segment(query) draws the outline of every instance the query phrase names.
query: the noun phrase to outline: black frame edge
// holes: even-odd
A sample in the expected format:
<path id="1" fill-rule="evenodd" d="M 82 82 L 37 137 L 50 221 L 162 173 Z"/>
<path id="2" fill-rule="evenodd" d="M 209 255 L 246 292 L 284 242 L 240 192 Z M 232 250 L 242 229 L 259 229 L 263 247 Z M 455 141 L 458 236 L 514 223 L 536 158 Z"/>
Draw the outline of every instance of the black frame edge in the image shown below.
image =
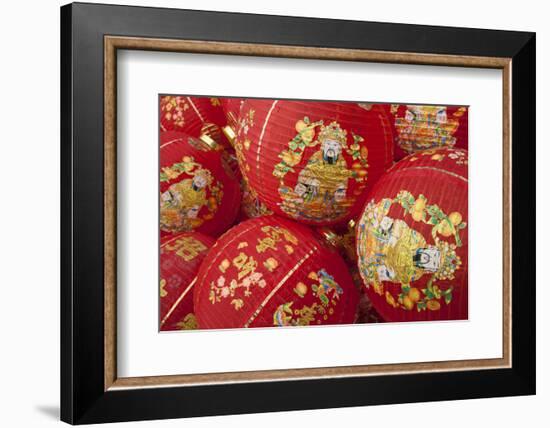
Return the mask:
<path id="1" fill-rule="evenodd" d="M 512 59 L 512 128 L 511 143 L 512 155 L 512 207 L 517 207 L 512 212 L 512 358 L 513 368 L 525 384 L 525 389 L 531 394 L 536 394 L 536 260 L 534 256 L 536 252 L 536 36 L 533 32 L 527 41 Z"/>
<path id="2" fill-rule="evenodd" d="M 60 123 L 61 142 L 60 151 L 61 163 L 60 186 L 60 223 L 61 237 L 60 248 L 61 252 L 60 265 L 61 286 L 60 319 L 61 326 L 60 343 L 60 371 L 61 375 L 60 396 L 60 417 L 63 422 L 74 423 L 73 358 L 73 328 L 72 252 L 72 119 L 72 102 L 73 98 L 72 83 L 72 65 L 73 61 L 72 48 L 72 5 L 61 6 L 60 13 L 61 30 L 60 35 L 60 106 L 61 110 Z"/>
<path id="3" fill-rule="evenodd" d="M 535 33 L 466 29 L 272 16 L 89 4 L 74 4 L 61 7 L 61 420 L 75 424 L 293 410 L 523 395 L 535 394 L 535 258 L 527 256 L 535 253 Z M 103 284 L 103 65 L 98 63 L 103 57 L 103 35 L 109 34 L 167 38 L 176 38 L 180 31 L 187 39 L 221 40 L 238 42 L 307 45 L 312 43 L 319 26 L 327 24 L 334 28 L 345 24 L 353 27 L 332 36 L 329 46 L 354 48 L 346 42 L 350 34 L 391 33 L 394 28 L 398 31 L 389 43 L 398 46 L 409 32 L 424 34 L 420 51 L 429 53 L 472 54 L 480 43 L 479 56 L 493 51 L 495 56 L 512 57 L 512 133 L 513 205 L 522 209 L 513 211 L 513 292 L 512 296 L 513 336 L 513 367 L 509 369 L 383 376 L 365 378 L 317 379 L 281 382 L 108 391 L 103 391 L 103 289 L 96 284 Z M 306 25 L 302 33 L 290 32 L 294 42 L 289 43 L 286 35 L 273 35 L 272 28 L 282 23 L 286 28 L 298 22 Z M 382 41 L 379 37 L 365 44 L 365 49 L 386 50 L 388 43 L 373 47 Z M 211 20 L 221 25 L 206 30 L 200 25 L 200 20 Z M 436 43 L 431 43 L 428 34 L 447 35 Z M 170 23 L 162 33 L 155 29 L 161 21 Z M 472 40 L 458 40 L 456 45 L 448 43 L 459 34 Z M 191 24 L 181 30 L 178 19 Z M 249 25 L 240 30 L 235 21 Z M 313 390 L 318 391 L 315 398 L 307 394 Z M 480 40 L 480 34 L 486 35 L 489 40 Z M 417 386 L 431 384 L 429 390 Z M 324 45 L 322 40 L 312 45 Z M 222 24 L 231 19 L 231 25 Z"/>

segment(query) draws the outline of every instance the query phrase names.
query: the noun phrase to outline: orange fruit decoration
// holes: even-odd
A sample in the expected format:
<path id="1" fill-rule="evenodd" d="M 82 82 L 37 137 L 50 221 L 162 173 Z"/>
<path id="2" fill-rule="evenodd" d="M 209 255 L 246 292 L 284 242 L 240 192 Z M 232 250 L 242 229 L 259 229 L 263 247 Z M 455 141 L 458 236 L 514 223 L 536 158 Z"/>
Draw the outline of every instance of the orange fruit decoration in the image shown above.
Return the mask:
<path id="1" fill-rule="evenodd" d="M 360 218 L 357 228 L 357 242 L 358 266 L 369 298 L 377 311 L 385 321 L 455 320 L 468 318 L 468 154 L 466 150 L 450 149 L 438 149 L 419 152 L 403 159 L 392 167 L 376 184 L 369 195 L 369 200 Z"/>
<path id="2" fill-rule="evenodd" d="M 276 214 L 312 225 L 328 225 L 342 223 L 360 213 L 369 188 L 393 162 L 393 139 L 389 115 L 381 106 L 370 104 L 252 99 L 246 99 L 241 108 L 235 147 L 241 171 L 249 187 L 266 206 Z"/>
<path id="3" fill-rule="evenodd" d="M 320 242 L 310 228 L 275 216 L 264 216 L 242 222 L 220 237 L 208 254 L 199 271 L 194 292 L 194 306 L 199 328 L 213 329 L 253 327 L 296 326 L 353 323 L 356 312 L 358 294 L 343 260 L 331 249 Z"/>

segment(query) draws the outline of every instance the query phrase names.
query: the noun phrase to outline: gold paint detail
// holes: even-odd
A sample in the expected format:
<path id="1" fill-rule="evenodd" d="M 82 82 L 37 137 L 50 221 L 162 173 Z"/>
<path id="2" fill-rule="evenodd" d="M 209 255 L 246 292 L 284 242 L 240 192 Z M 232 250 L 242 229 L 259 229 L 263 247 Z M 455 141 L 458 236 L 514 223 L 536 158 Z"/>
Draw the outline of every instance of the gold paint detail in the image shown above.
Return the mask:
<path id="1" fill-rule="evenodd" d="M 316 249 L 312 249 L 299 260 L 293 268 L 289 270 L 285 276 L 279 282 L 264 299 L 259 306 L 243 326 L 247 329 L 251 324 L 257 317 L 265 306 L 278 291 L 286 282 L 300 267 L 300 266 L 316 252 Z"/>
<path id="2" fill-rule="evenodd" d="M 205 120 L 200 113 L 198 109 L 191 98 L 192 97 L 186 97 L 190 104 L 193 109 L 201 121 L 201 122 L 205 122 Z"/>
<path id="3" fill-rule="evenodd" d="M 189 292 L 195 284 L 197 280 L 197 277 L 194 277 L 193 279 L 180 295 L 178 298 L 170 308 L 169 310 L 161 321 L 160 325 L 163 326 L 166 321 L 173 312 L 177 307 L 182 300 Z"/>
<path id="4" fill-rule="evenodd" d="M 338 122 L 333 121 L 326 125 L 322 119 L 313 122 L 307 116 L 295 123 L 296 135 L 288 142 L 287 147 L 279 154 L 280 162 L 275 165 L 272 175 L 280 180 L 278 192 L 282 201 L 278 204 L 283 212 L 296 219 L 315 221 L 337 220 L 348 215 L 350 208 L 354 205 L 357 195 L 361 194 L 366 185 L 368 173 L 368 149 L 362 136 L 351 132 L 351 140 L 348 144 L 348 131 L 342 128 Z M 297 173 L 296 166 L 301 162 L 307 148 L 320 147 L 309 157 L 305 166 L 299 170 L 297 181 L 292 187 L 285 183 L 285 176 L 290 172 Z M 353 193 L 348 192 L 350 179 L 358 184 Z M 349 157 L 351 166 L 344 156 L 345 152 Z"/>
<path id="5" fill-rule="evenodd" d="M 265 118 L 259 138 L 258 143 L 256 161 L 257 169 L 256 169 L 258 180 L 261 177 L 259 169 L 260 169 L 260 156 L 263 140 L 264 135 L 269 121 L 272 113 L 274 109 L 278 102 L 278 100 L 274 100 Z"/>

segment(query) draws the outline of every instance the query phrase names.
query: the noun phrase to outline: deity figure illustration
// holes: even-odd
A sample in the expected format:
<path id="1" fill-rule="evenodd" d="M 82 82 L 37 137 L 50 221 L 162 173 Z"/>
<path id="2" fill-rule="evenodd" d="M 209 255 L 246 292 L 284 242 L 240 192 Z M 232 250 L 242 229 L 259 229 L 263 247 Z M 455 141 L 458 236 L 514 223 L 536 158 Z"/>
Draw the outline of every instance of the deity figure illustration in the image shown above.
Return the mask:
<path id="1" fill-rule="evenodd" d="M 283 200 L 280 204 L 282 210 L 296 218 L 303 218 L 311 220 L 335 219 L 346 214 L 349 207 L 353 203 L 347 196 L 349 178 L 355 177 L 353 171 L 349 169 L 342 152 L 347 149 L 347 131 L 343 130 L 337 122 L 333 122 L 326 126 L 319 121 L 314 126 L 321 123 L 320 128 L 317 139 L 309 142 L 308 147 L 319 145 L 319 149 L 311 155 L 303 169 L 299 172 L 296 184 L 292 187 L 284 184 L 283 177 L 281 181 L 280 194 Z M 303 133 L 301 138 L 306 138 L 307 133 Z"/>
<path id="2" fill-rule="evenodd" d="M 205 169 L 199 168 L 188 173 L 193 177 L 184 179 L 169 186 L 169 188 L 161 194 L 160 199 L 161 223 L 161 228 L 167 230 L 175 232 L 188 231 L 192 230 L 198 227 L 206 220 L 212 217 L 213 213 L 217 210 L 217 204 L 215 198 L 208 196 L 209 190 L 212 194 L 221 185 L 217 184 L 216 189 L 212 189 L 213 179 L 211 172 Z M 200 212 L 203 207 L 208 208 L 208 212 L 200 217 Z"/>
<path id="3" fill-rule="evenodd" d="M 368 205 L 360 224 L 359 235 L 359 241 L 363 243 L 358 249 L 361 273 L 367 285 L 372 285 L 380 295 L 383 291 L 383 281 L 392 282 L 407 287 L 425 275 L 431 275 L 430 281 L 449 279 L 453 279 L 456 271 L 460 268 L 461 262 L 460 258 L 456 253 L 456 245 L 442 240 L 434 236 L 434 243 L 428 243 L 425 237 L 403 220 L 390 217 L 388 213 L 394 201 L 390 199 L 382 199 L 378 204 L 372 202 Z M 442 233 L 436 225 L 434 233 Z"/>
<path id="4" fill-rule="evenodd" d="M 404 117 L 395 117 L 395 126 L 398 132 L 398 144 L 406 153 L 411 153 L 421 150 L 442 147 L 453 147 L 457 141 L 454 135 L 457 130 L 459 123 L 457 119 L 448 117 L 447 112 L 447 108 L 443 106 L 426 106 L 408 105 Z"/>
<path id="5" fill-rule="evenodd" d="M 372 254 L 377 263 L 376 271 L 379 282 L 386 281 L 408 284 L 418 279 L 426 273 L 437 273 L 443 260 L 441 249 L 434 245 L 428 245 L 422 235 L 408 226 L 405 221 L 384 216 L 378 227 L 373 230 L 379 252 Z"/>

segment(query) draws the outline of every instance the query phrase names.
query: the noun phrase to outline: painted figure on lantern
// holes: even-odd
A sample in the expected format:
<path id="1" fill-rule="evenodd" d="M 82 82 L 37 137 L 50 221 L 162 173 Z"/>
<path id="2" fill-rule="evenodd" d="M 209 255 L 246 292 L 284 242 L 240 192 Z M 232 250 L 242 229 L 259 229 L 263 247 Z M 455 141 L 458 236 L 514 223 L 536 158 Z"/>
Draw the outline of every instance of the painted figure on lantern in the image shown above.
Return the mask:
<path id="1" fill-rule="evenodd" d="M 444 106 L 424 106 L 408 105 L 404 117 L 396 117 L 395 121 L 395 125 L 398 132 L 398 146 L 409 154 L 420 150 L 442 147 L 453 147 L 457 141 L 454 135 L 458 127 L 458 120 L 447 116 L 447 108 Z"/>
<path id="2" fill-rule="evenodd" d="M 192 176 L 183 180 L 173 184 L 165 191 L 160 195 L 161 217 L 161 229 L 173 231 L 189 231 L 198 227 L 206 220 L 212 217 L 216 211 L 218 204 L 217 200 L 222 197 L 221 183 L 217 183 L 213 185 L 214 180 L 210 171 L 200 167 L 187 173 Z M 207 209 L 207 213 L 201 216 L 200 214 L 203 207 Z"/>
<path id="3" fill-rule="evenodd" d="M 332 122 L 327 126 L 321 125 L 317 140 L 312 142 L 311 146 L 320 145 L 319 149 L 311 155 L 306 165 L 299 173 L 296 184 L 293 189 L 283 184 L 280 189 L 280 193 L 283 200 L 280 204 L 283 211 L 296 217 L 304 217 L 315 220 L 315 219 L 336 218 L 344 214 L 351 203 L 346 200 L 349 178 L 353 176 L 353 172 L 348 167 L 347 163 L 342 154 L 343 150 L 347 148 L 347 132 L 341 128 L 337 122 Z M 307 137 L 307 133 L 302 133 L 302 139 Z"/>
<path id="4" fill-rule="evenodd" d="M 406 284 L 418 279 L 426 273 L 436 273 L 441 265 L 441 250 L 436 246 L 427 244 L 425 238 L 417 231 L 409 227 L 405 221 L 384 216 L 378 227 L 373 224 L 372 232 L 377 242 L 376 250 L 372 256 L 376 260 L 378 281 L 388 281 Z"/>
<path id="5" fill-rule="evenodd" d="M 386 295 L 387 303 L 395 307 L 404 307 L 409 310 L 416 304 L 419 310 L 425 309 L 428 300 L 434 300 L 433 296 L 444 299 L 447 304 L 452 300 L 452 286 L 441 290 L 435 283 L 440 280 L 453 280 L 462 263 L 460 258 L 456 253 L 456 248 L 462 245 L 458 232 L 466 227 L 461 216 L 454 212 L 447 216 L 437 205 L 428 205 L 426 200 L 421 194 L 417 199 L 407 191 L 402 191 L 393 199 L 384 198 L 377 203 L 371 201 L 367 206 L 359 223 L 358 250 L 360 272 L 367 287 L 372 286 L 378 295 Z M 394 204 L 400 205 L 415 222 L 431 225 L 433 242 L 428 242 L 427 238 L 403 219 L 393 218 L 388 214 Z M 385 282 L 400 284 L 402 291 L 401 301 L 395 300 L 384 287 Z M 429 299 L 422 300 L 414 283 L 425 275 L 430 275 L 426 287 L 422 292 L 430 295 Z M 404 298 L 411 288 L 417 290 L 413 294 L 418 294 L 414 301 Z M 455 244 L 444 240 L 439 237 L 455 237 Z M 444 223 L 448 228 L 443 228 Z"/>

